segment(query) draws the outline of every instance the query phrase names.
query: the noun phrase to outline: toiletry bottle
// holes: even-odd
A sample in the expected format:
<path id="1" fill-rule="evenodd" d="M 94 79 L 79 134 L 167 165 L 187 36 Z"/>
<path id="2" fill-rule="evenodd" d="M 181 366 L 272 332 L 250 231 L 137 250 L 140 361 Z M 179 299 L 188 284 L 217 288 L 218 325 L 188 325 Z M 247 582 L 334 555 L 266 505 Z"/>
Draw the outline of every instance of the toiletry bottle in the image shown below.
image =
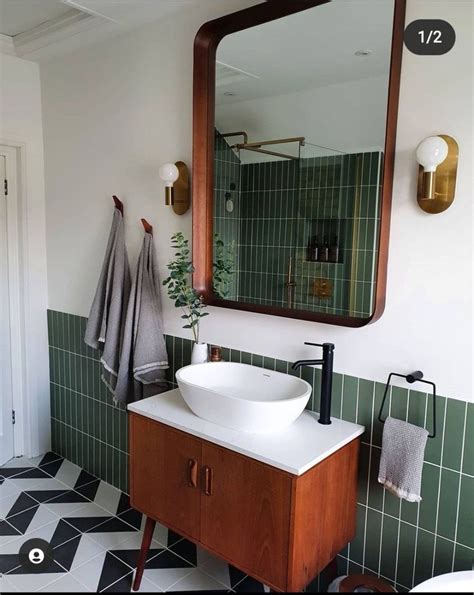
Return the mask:
<path id="1" fill-rule="evenodd" d="M 337 235 L 335 235 L 332 243 L 330 244 L 329 249 L 329 261 L 335 263 L 339 262 L 339 252 L 338 239 Z"/>
<path id="2" fill-rule="evenodd" d="M 325 237 L 322 244 L 319 248 L 319 252 L 318 256 L 319 256 L 318 260 L 321 262 L 327 262 L 328 260 L 328 251 L 329 253 L 328 242 L 326 238 Z"/>
<path id="3" fill-rule="evenodd" d="M 307 248 L 306 251 L 306 259 L 307 261 L 311 261 L 312 259 L 312 239 L 310 235 L 308 238 Z"/>
<path id="4" fill-rule="evenodd" d="M 223 361 L 222 358 L 222 348 L 219 346 L 215 345 L 211 345 L 210 353 L 211 351 L 210 360 L 212 362 L 219 362 Z"/>
<path id="5" fill-rule="evenodd" d="M 312 237 L 311 248 L 311 256 L 309 260 L 314 261 L 312 262 L 318 261 L 319 253 L 319 247 L 317 235 Z"/>

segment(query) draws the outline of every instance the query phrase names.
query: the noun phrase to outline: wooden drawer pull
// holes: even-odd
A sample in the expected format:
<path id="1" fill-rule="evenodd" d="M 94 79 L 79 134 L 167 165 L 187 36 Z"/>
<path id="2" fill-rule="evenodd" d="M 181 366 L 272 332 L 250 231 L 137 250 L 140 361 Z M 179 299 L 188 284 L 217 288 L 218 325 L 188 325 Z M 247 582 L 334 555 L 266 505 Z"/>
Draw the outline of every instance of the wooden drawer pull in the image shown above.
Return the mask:
<path id="1" fill-rule="evenodd" d="M 196 460 L 194 459 L 189 459 L 188 462 L 188 486 L 196 488 L 198 484 L 198 464 Z"/>
<path id="2" fill-rule="evenodd" d="M 205 466 L 204 469 L 204 491 L 205 495 L 211 496 L 212 495 L 213 485 L 213 471 L 211 467 Z"/>

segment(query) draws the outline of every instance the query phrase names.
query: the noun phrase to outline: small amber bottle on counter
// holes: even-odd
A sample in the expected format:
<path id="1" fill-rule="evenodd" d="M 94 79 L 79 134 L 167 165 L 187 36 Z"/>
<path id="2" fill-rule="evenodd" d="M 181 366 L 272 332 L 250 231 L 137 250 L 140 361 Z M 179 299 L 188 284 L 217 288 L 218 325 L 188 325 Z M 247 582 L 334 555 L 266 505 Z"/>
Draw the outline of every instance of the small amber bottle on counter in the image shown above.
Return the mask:
<path id="1" fill-rule="evenodd" d="M 219 346 L 215 345 L 211 345 L 211 350 L 210 361 L 213 362 L 221 362 L 222 360 L 222 348 Z"/>

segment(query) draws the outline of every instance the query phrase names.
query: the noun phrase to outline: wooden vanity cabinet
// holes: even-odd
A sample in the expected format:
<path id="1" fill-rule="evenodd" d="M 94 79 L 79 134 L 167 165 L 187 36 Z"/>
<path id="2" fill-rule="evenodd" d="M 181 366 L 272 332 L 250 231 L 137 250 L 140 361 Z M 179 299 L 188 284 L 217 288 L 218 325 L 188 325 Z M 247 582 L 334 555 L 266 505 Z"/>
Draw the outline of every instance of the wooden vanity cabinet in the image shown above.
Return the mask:
<path id="1" fill-rule="evenodd" d="M 131 495 L 132 507 L 195 540 L 200 540 L 200 496 L 198 471 L 200 467 L 202 442 L 197 438 L 141 416 L 130 415 L 130 447 L 131 459 L 130 463 Z M 195 470 L 191 467 L 195 463 Z"/>
<path id="2" fill-rule="evenodd" d="M 354 440 L 300 476 L 294 475 L 137 414 L 130 413 L 130 485 L 131 503 L 134 508 L 207 549 L 236 567 L 278 591 L 301 591 L 337 554 L 355 535 L 358 445 L 359 439 Z"/>

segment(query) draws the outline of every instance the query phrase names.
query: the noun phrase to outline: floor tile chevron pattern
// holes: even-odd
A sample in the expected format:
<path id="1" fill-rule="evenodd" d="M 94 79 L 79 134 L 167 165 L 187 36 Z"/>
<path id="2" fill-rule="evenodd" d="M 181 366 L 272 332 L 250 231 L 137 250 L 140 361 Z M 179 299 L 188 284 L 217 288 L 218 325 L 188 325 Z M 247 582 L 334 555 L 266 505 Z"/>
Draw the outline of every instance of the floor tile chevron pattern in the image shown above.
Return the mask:
<path id="1" fill-rule="evenodd" d="M 142 537 L 145 518 L 131 507 L 128 495 L 108 484 L 54 453 L 49 453 L 34 459 L 17 458 L 0 467 L 0 592 L 130 592 Z M 157 524 L 148 556 L 141 588 L 141 592 L 187 591 L 238 592 L 264 592 L 270 589 L 162 526 Z M 20 562 L 19 551 L 24 542 L 35 537 L 46 540 L 52 548 L 54 561 L 50 566 L 34 573 Z"/>

